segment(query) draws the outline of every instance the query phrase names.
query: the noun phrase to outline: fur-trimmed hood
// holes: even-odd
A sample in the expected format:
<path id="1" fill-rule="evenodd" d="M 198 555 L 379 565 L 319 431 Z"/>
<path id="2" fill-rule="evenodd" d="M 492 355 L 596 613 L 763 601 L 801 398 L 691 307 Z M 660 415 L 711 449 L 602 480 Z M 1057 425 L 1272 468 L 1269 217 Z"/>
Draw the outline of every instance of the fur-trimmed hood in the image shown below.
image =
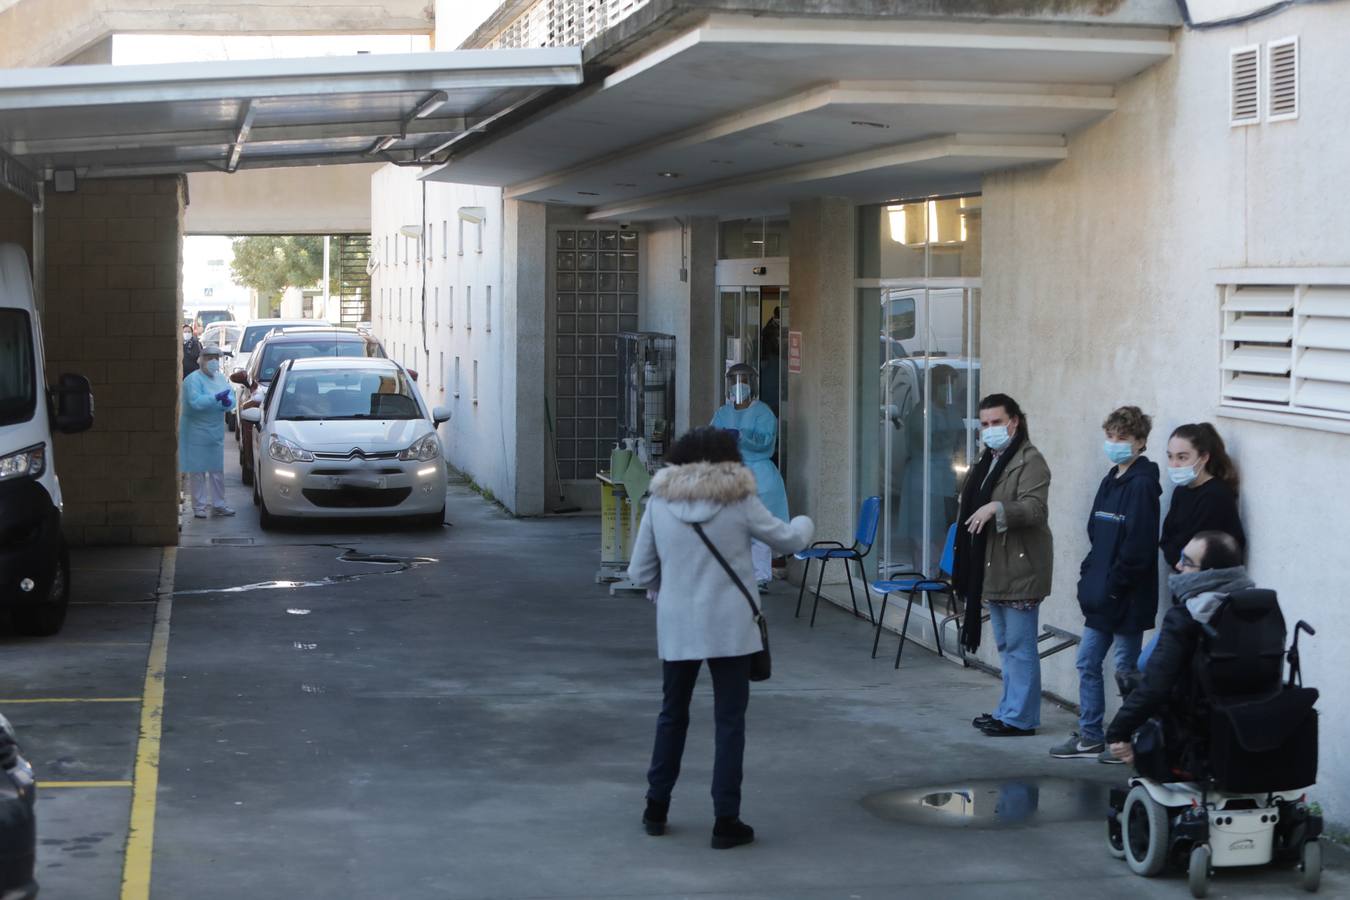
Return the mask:
<path id="1" fill-rule="evenodd" d="M 652 495 L 666 501 L 673 515 L 685 522 L 705 522 L 712 518 L 722 507 L 737 503 L 757 494 L 756 480 L 750 469 L 737 462 L 712 463 L 700 462 L 667 467 L 659 471 L 652 480 L 650 491 Z"/>

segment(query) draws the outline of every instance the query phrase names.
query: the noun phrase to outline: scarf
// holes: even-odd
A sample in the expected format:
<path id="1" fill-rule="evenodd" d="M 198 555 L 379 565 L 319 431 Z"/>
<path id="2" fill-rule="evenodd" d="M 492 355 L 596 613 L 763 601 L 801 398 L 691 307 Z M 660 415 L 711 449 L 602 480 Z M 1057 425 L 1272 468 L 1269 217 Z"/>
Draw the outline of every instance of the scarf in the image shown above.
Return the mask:
<path id="1" fill-rule="evenodd" d="M 1225 595 L 1254 587 L 1254 583 L 1248 577 L 1244 566 L 1171 574 L 1168 578 L 1168 586 L 1172 593 L 1174 604 L 1183 602 L 1202 593 L 1219 593 Z"/>
<path id="2" fill-rule="evenodd" d="M 968 477 L 962 490 L 958 512 L 953 571 L 953 587 L 966 606 L 960 637 L 962 646 L 969 652 L 976 652 L 980 644 L 982 628 L 982 600 L 987 538 L 992 525 L 988 524 L 977 534 L 970 534 L 965 523 L 975 511 L 991 501 L 993 491 L 1006 467 L 1025 441 L 1025 433 L 1020 428 L 1005 450 L 996 460 L 992 451 L 986 451 Z"/>

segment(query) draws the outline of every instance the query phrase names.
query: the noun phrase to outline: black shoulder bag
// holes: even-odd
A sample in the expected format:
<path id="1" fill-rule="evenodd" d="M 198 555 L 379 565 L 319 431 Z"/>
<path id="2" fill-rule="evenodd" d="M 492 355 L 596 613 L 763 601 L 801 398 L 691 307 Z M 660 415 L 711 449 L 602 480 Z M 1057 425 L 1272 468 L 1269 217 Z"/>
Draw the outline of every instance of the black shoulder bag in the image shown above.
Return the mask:
<path id="1" fill-rule="evenodd" d="M 763 649 L 750 655 L 750 669 L 749 680 L 754 681 L 762 681 L 770 679 L 772 668 L 767 623 L 750 593 L 738 576 L 708 537 L 699 523 L 691 523 L 693 528 L 749 603 L 754 620 L 759 629 Z"/>

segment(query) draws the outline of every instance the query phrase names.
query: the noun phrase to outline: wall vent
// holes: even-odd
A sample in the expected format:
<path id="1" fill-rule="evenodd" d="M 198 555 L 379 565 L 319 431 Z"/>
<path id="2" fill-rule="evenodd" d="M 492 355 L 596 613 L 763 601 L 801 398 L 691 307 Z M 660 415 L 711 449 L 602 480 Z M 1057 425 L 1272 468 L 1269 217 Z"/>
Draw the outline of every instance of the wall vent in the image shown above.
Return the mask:
<path id="1" fill-rule="evenodd" d="M 1230 50 L 1230 123 L 1233 127 L 1260 123 L 1260 48 L 1258 44 Z"/>
<path id="2" fill-rule="evenodd" d="M 1267 102 L 1268 111 L 1267 122 L 1297 119 L 1299 112 L 1299 50 L 1297 37 L 1290 37 L 1267 44 L 1267 65 L 1268 79 Z"/>

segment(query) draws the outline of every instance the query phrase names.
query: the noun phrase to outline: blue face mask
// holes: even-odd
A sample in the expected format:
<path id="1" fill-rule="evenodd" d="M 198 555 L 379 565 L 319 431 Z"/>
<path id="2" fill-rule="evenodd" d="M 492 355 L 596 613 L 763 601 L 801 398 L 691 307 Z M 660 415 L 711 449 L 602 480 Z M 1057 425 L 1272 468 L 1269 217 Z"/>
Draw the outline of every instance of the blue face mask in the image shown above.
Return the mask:
<path id="1" fill-rule="evenodd" d="M 1135 456 L 1134 444 L 1107 440 L 1103 444 L 1105 455 L 1111 463 L 1118 465 L 1128 462 Z"/>
<path id="2" fill-rule="evenodd" d="M 216 375 L 220 373 L 221 367 L 219 360 L 215 359 L 207 360 L 206 367 L 206 371 L 211 375 Z"/>
<path id="3" fill-rule="evenodd" d="M 995 451 L 999 451 L 1005 448 L 1011 440 L 1007 426 L 995 426 L 982 429 L 981 434 L 981 440 L 986 447 Z"/>
<path id="4" fill-rule="evenodd" d="M 1194 466 L 1189 466 L 1175 467 L 1169 466 L 1168 469 L 1170 479 L 1176 486 L 1187 486 L 1194 482 L 1198 476 Z"/>
<path id="5" fill-rule="evenodd" d="M 730 396 L 733 403 L 740 404 L 747 402 L 751 397 L 751 390 L 748 384 L 741 382 L 733 385 L 730 392 Z"/>

